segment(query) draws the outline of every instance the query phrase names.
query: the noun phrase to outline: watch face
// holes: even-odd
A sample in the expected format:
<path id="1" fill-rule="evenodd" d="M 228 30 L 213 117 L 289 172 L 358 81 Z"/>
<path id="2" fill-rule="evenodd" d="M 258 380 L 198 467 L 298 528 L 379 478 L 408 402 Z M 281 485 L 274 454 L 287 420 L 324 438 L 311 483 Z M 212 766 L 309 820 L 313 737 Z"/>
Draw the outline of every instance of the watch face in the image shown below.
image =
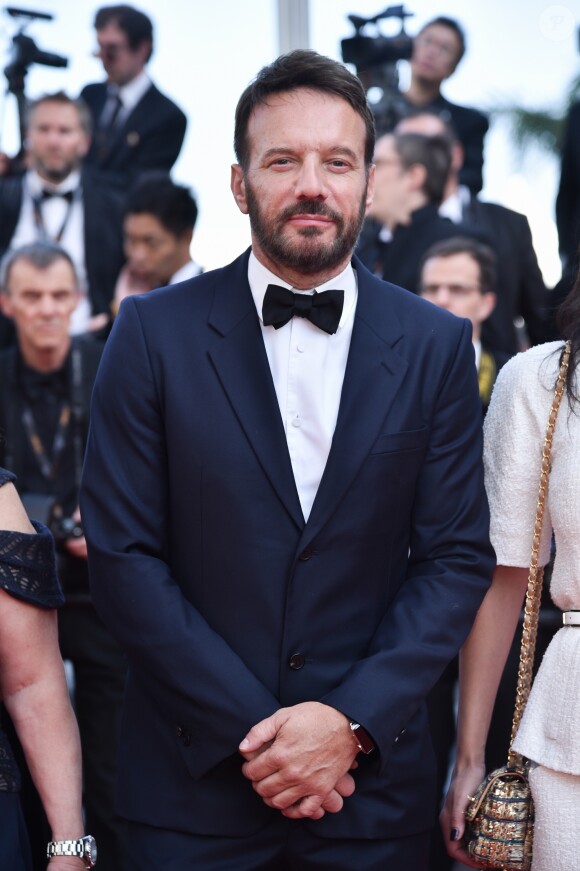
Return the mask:
<path id="1" fill-rule="evenodd" d="M 94 866 L 97 861 L 97 849 L 96 842 L 93 836 L 86 836 L 83 840 L 85 847 L 85 855 L 90 863 L 90 867 Z"/>

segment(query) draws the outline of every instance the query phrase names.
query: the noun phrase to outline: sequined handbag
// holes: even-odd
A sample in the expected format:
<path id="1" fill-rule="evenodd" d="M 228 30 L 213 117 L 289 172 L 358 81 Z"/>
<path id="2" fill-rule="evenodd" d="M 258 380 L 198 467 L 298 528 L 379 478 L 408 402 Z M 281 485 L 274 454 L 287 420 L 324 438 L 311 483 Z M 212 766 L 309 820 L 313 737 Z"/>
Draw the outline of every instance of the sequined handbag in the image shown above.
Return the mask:
<path id="1" fill-rule="evenodd" d="M 470 857 L 483 869 L 501 869 L 505 871 L 530 871 L 532 859 L 534 808 L 528 777 L 529 761 L 510 749 L 507 765 L 494 771 L 485 778 L 471 798 L 465 813 L 467 850 Z M 565 388 L 571 345 L 566 342 L 547 426 L 543 448 L 538 500 L 536 510 L 532 550 L 525 604 L 515 706 L 510 745 L 514 741 L 530 693 L 544 568 L 538 568 L 538 559 L 550 470 L 552 443 L 559 407 Z"/>

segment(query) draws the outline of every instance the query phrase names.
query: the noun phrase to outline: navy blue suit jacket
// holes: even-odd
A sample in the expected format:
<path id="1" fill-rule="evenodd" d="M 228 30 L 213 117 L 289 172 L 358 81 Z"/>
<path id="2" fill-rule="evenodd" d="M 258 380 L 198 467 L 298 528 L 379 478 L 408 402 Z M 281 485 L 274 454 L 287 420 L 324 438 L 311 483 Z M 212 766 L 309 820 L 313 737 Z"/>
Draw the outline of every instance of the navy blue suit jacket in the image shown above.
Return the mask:
<path id="1" fill-rule="evenodd" d="M 378 747 L 354 772 L 358 788 L 340 813 L 307 824 L 328 837 L 397 837 L 429 828 L 434 806 L 434 771 L 422 699 L 462 643 L 488 585 L 493 563 L 481 466 L 481 413 L 469 324 L 375 277 L 355 258 L 360 293 L 332 450 L 308 521 L 304 523 L 259 322 L 247 280 L 247 253 L 230 265 L 170 288 L 124 301 L 105 350 L 95 388 L 81 505 L 90 553 L 90 570 L 94 603 L 131 660 L 121 747 L 119 806 L 125 816 L 169 829 L 240 836 L 262 828 L 276 812 L 266 807 L 241 774 L 237 746 L 249 727 L 281 707 L 315 699 L 336 707 L 365 726 Z M 290 667 L 295 653 L 303 654 L 303 668 Z"/>

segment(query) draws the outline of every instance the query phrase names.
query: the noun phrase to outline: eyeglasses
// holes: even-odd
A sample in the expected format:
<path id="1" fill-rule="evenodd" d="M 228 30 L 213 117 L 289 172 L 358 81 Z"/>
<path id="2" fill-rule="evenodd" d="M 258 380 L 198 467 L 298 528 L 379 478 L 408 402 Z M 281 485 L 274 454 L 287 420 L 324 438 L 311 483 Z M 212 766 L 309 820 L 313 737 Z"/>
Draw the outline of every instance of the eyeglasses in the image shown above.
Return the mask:
<path id="1" fill-rule="evenodd" d="M 442 42 L 434 37 L 425 34 L 415 37 L 415 43 L 424 46 L 433 50 L 443 57 L 448 60 L 455 60 L 457 55 L 457 46 Z"/>
<path id="2" fill-rule="evenodd" d="M 100 59 L 113 61 L 124 51 L 128 49 L 127 45 L 120 43 L 109 43 L 100 45 L 93 53 L 93 56 Z"/>

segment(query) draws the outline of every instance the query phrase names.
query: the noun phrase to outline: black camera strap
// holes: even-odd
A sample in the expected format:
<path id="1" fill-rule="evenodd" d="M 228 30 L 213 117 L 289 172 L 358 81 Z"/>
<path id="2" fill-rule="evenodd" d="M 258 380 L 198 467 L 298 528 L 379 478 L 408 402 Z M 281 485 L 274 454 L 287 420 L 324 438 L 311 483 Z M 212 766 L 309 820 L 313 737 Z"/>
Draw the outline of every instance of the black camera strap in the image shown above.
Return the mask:
<path id="1" fill-rule="evenodd" d="M 81 348 L 73 346 L 71 353 L 71 401 L 65 400 L 62 404 L 50 454 L 48 454 L 41 440 L 32 410 L 28 405 L 24 405 L 21 418 L 23 427 L 42 475 L 48 481 L 56 481 L 60 461 L 66 446 L 69 427 L 73 426 L 73 439 L 75 482 L 77 492 L 80 487 L 84 450 L 83 426 L 84 416 L 82 383 L 83 379 Z"/>
<path id="2" fill-rule="evenodd" d="M 66 437 L 71 420 L 71 408 L 68 402 L 64 402 L 61 407 L 59 418 L 49 457 L 40 437 L 31 407 L 25 405 L 22 411 L 22 424 L 40 470 L 44 478 L 51 481 L 56 479 L 59 462 L 66 444 Z"/>
<path id="3" fill-rule="evenodd" d="M 83 399 L 83 380 L 82 355 L 80 347 L 73 346 L 71 355 L 72 371 L 71 409 L 73 429 L 73 444 L 75 464 L 75 483 L 78 493 L 80 489 L 84 456 L 84 435 L 83 430 L 85 415 Z"/>

